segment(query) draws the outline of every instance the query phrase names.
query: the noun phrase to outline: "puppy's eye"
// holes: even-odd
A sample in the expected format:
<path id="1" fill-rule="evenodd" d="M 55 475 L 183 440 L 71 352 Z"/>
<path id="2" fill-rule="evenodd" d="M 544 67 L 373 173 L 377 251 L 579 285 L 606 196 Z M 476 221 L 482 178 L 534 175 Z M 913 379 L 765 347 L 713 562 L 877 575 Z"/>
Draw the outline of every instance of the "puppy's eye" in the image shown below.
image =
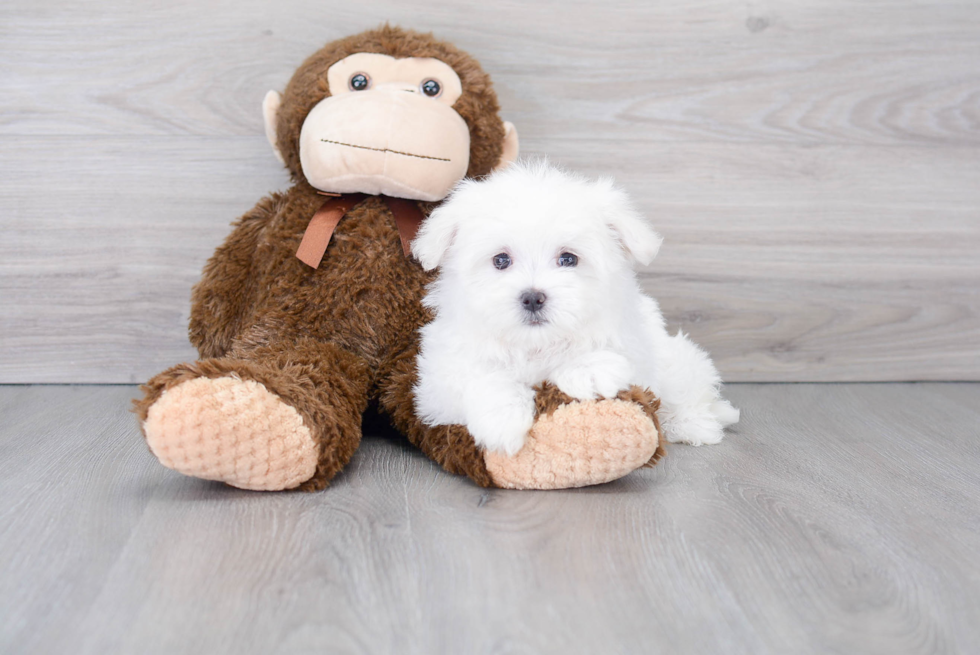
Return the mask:
<path id="1" fill-rule="evenodd" d="M 498 270 L 502 270 L 507 268 L 511 265 L 512 261 L 509 255 L 505 253 L 499 253 L 492 258 L 493 264 Z"/>
<path id="2" fill-rule="evenodd" d="M 563 267 L 575 267 L 578 262 L 578 256 L 574 254 L 567 252 L 562 252 L 558 257 L 557 262 L 558 266 Z"/>
<path id="3" fill-rule="evenodd" d="M 426 96 L 433 98 L 437 97 L 441 94 L 442 88 L 440 83 L 434 79 L 428 79 L 423 81 L 420 87 L 421 92 Z"/>
<path id="4" fill-rule="evenodd" d="M 360 91 L 368 89 L 371 81 L 366 74 L 362 73 L 356 73 L 349 79 L 349 88 L 353 91 Z"/>

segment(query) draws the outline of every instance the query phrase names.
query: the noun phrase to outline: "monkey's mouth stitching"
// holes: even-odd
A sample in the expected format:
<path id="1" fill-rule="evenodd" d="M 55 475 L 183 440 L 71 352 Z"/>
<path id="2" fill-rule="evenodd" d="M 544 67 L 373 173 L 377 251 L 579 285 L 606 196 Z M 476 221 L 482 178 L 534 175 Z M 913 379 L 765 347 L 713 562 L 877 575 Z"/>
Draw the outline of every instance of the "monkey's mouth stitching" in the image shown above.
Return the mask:
<path id="1" fill-rule="evenodd" d="M 321 139 L 322 142 L 355 148 L 381 152 L 385 152 L 424 159 L 450 162 L 450 159 L 431 156 L 420 155 L 383 148 L 376 148 L 365 146 L 334 141 L 327 139 Z"/>

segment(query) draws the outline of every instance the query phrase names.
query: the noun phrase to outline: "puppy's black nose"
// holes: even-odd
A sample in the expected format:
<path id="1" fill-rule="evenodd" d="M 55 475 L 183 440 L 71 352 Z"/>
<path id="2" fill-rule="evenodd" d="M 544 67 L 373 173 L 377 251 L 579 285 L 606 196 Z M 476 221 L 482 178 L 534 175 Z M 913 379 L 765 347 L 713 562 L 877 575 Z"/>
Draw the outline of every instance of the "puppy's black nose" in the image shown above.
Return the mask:
<path id="1" fill-rule="evenodd" d="M 535 313 L 543 309 L 547 298 L 543 292 L 534 289 L 530 289 L 523 292 L 520 297 L 523 308 L 531 313 Z"/>

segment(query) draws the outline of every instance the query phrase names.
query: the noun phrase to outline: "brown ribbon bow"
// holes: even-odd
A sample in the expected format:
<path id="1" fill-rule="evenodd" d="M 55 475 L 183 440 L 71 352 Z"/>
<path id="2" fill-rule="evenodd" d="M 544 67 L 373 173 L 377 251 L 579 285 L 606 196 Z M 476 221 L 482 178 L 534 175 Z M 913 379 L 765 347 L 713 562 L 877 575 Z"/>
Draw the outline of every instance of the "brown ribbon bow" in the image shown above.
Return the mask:
<path id="1" fill-rule="evenodd" d="M 299 259 L 309 266 L 315 269 L 320 265 L 333 233 L 340 221 L 346 213 L 369 197 L 365 194 L 358 193 L 341 195 L 327 199 L 313 216 L 308 225 L 296 254 Z M 381 195 L 395 219 L 403 251 L 406 257 L 410 257 L 410 246 L 424 217 L 416 201 L 390 197 Z"/>

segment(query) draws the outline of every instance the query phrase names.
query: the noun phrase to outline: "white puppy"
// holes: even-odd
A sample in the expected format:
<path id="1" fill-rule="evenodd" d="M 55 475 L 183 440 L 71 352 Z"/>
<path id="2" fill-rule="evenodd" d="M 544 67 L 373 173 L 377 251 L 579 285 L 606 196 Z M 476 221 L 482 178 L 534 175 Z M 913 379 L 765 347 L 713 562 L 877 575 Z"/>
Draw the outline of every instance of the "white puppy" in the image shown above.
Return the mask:
<path id="1" fill-rule="evenodd" d="M 465 424 L 479 446 L 513 455 L 520 450 L 534 419 L 534 385 L 548 380 L 574 399 L 609 398 L 633 384 L 651 389 L 661 400 L 660 417 L 667 439 L 696 445 L 716 443 L 723 438 L 723 427 L 737 421 L 740 413 L 720 397 L 720 378 L 709 357 L 682 333 L 669 337 L 657 303 L 642 292 L 632 267 L 649 264 L 663 241 L 632 206 L 625 193 L 608 180 L 590 181 L 541 164 L 516 164 L 484 181 L 463 181 L 423 224 L 411 250 L 426 270 L 442 268 L 423 302 L 435 311 L 435 320 L 423 327 L 415 401 L 418 414 L 426 424 Z"/>

